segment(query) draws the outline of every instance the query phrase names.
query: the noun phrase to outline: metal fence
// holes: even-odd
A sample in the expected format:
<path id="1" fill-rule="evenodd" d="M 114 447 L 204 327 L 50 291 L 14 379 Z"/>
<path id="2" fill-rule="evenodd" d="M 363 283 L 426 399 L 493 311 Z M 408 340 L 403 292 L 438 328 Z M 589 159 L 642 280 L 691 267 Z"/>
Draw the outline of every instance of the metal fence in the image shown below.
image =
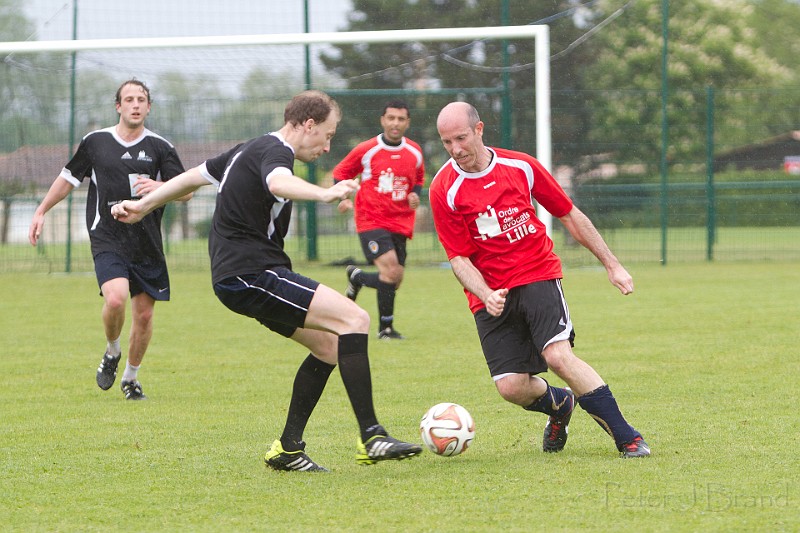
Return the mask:
<path id="1" fill-rule="evenodd" d="M 796 91 L 750 90 L 744 98 L 741 91 L 719 92 L 711 99 L 705 89 L 695 92 L 693 122 L 670 125 L 666 175 L 659 173 L 658 128 L 650 124 L 633 125 L 613 143 L 610 137 L 595 138 L 582 130 L 564 136 L 559 127 L 581 110 L 564 105 L 597 95 L 553 92 L 553 173 L 577 203 L 592 219 L 613 250 L 626 263 L 706 261 L 799 261 L 800 257 L 800 120 L 792 106 Z M 0 157 L 0 230 L 0 271 L 78 272 L 92 270 L 85 219 L 85 187 L 74 191 L 69 202 L 62 202 L 49 212 L 40 246 L 34 248 L 27 244 L 27 230 L 37 204 L 71 153 L 67 143 L 55 146 L 24 145 Z M 233 145 L 237 140 L 215 139 L 201 142 L 173 130 L 169 116 L 189 116 L 211 134 L 222 124 L 240 124 L 247 118 L 266 132 L 282 125 L 282 105 L 266 106 L 263 100 L 254 101 L 221 99 L 213 102 L 161 102 L 170 113 L 154 114 L 150 127 L 174 141 L 187 169 Z M 296 204 L 292 229 L 286 244 L 290 254 L 298 262 L 311 260 L 328 265 L 363 260 L 351 217 L 337 213 L 335 206 Z M 206 238 L 214 203 L 214 190 L 207 186 L 191 202 L 170 206 L 165 217 L 165 246 L 170 264 L 177 269 L 207 269 Z M 389 92 L 339 92 L 336 97 L 345 114 L 330 152 L 311 169 L 298 162 L 294 171 L 323 185 L 331 183 L 330 169 L 355 143 L 379 133 L 379 115 Z M 412 105 L 412 127 L 407 134 L 425 150 L 427 183 L 447 157 L 435 132 L 435 117 L 442 105 L 455 97 L 452 93 L 407 91 L 404 95 Z M 525 114 L 493 112 L 500 99 L 493 91 L 466 97 L 476 102 L 487 125 L 484 136 L 487 144 L 498 145 L 504 120 L 512 120 L 513 148 L 533 153 L 535 127 Z M 435 235 L 427 203 L 423 197 L 415 237 L 409 244 L 409 263 L 436 264 L 447 261 Z M 566 265 L 588 265 L 596 262 L 589 252 L 571 241 L 555 220 L 553 238 Z M 531 91 L 514 91 L 511 110 L 527 109 L 534 100 Z M 634 102 L 653 101 L 653 95 L 621 91 L 618 96 Z M 751 106 L 772 109 L 766 125 Z M 89 115 L 109 107 L 101 102 L 93 109 L 80 109 L 78 113 Z M 727 111 L 723 114 L 714 112 L 719 105 Z"/>

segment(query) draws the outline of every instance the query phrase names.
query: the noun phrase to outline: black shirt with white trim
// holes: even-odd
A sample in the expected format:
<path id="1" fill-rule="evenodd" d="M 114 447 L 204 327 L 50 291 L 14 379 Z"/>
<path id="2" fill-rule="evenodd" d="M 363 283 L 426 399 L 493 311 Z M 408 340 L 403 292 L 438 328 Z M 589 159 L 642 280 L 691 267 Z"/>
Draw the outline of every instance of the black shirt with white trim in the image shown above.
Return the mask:
<path id="1" fill-rule="evenodd" d="M 166 181 L 183 172 L 184 168 L 173 145 L 165 139 L 146 128 L 138 138 L 129 142 L 123 140 L 116 132 L 115 126 L 91 132 L 82 139 L 77 151 L 59 175 L 78 188 L 87 176 L 90 180 L 87 199 L 86 222 L 89 233 L 93 257 L 102 252 L 114 252 L 134 262 L 147 264 L 164 261 L 163 246 L 160 226 L 163 213 L 163 207 L 154 211 L 137 224 L 126 224 L 115 220 L 111 214 L 111 206 L 124 200 L 136 198 L 132 183 L 140 176 L 159 181 Z"/>
<path id="2" fill-rule="evenodd" d="M 293 175 L 294 150 L 276 131 L 253 139 L 203 163 L 200 170 L 207 179 L 218 186 L 216 205 L 209 237 L 209 252 L 211 263 L 212 281 L 216 283 L 232 276 L 259 273 L 270 267 L 283 266 L 291 269 L 291 260 L 284 250 L 284 240 L 289 228 L 293 201 L 272 195 L 268 186 L 271 175 Z"/>

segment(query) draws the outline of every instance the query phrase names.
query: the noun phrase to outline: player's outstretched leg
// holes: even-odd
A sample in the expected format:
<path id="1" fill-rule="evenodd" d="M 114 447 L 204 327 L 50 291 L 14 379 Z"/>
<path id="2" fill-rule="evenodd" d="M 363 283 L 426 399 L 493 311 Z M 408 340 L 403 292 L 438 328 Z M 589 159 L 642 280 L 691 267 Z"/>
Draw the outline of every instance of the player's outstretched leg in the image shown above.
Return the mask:
<path id="1" fill-rule="evenodd" d="M 384 428 L 379 427 L 376 434 L 364 442 L 359 438 L 357 442 L 357 450 L 356 459 L 358 464 L 366 465 L 370 465 L 383 460 L 400 460 L 410 458 L 420 454 L 422 450 L 421 446 L 401 441 L 388 435 Z"/>
<path id="2" fill-rule="evenodd" d="M 315 462 L 304 452 L 305 442 L 301 443 L 301 447 L 299 450 L 288 452 L 284 450 L 279 439 L 274 441 L 270 449 L 266 454 L 264 459 L 266 466 L 279 471 L 329 472 L 330 471 Z"/>
<path id="3" fill-rule="evenodd" d="M 621 457 L 626 458 L 646 457 L 650 455 L 650 449 L 640 433 L 625 420 L 608 385 L 604 385 L 583 395 L 577 400 L 579 404 L 614 440 Z"/>

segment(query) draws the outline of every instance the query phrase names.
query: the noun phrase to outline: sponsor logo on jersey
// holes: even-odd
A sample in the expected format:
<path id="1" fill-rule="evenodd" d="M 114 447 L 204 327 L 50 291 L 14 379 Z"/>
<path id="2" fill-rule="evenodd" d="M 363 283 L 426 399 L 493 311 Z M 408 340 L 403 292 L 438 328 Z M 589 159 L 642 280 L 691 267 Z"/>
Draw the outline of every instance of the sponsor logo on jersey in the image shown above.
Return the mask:
<path id="1" fill-rule="evenodd" d="M 531 215 L 529 211 L 522 210 L 515 206 L 498 210 L 488 204 L 486 212 L 480 213 L 475 220 L 479 235 L 474 238 L 484 240 L 505 234 L 510 243 L 518 241 L 528 235 L 536 233 L 536 229 L 534 225 L 531 221 Z"/>
<path id="2" fill-rule="evenodd" d="M 130 159 L 132 159 L 132 157 L 129 152 L 126 151 L 121 157 L 121 159 L 125 160 Z"/>

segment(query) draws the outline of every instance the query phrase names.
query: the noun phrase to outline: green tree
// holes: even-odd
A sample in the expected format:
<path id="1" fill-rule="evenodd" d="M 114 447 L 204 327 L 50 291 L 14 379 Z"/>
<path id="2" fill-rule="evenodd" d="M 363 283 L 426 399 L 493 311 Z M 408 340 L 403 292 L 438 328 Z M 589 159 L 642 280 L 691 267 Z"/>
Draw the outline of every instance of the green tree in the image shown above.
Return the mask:
<path id="1" fill-rule="evenodd" d="M 412 129 L 408 134 L 428 149 L 428 157 L 435 163 L 445 158 L 435 128 L 436 117 L 443 104 L 461 97 L 476 105 L 487 123 L 487 143 L 501 143 L 500 117 L 503 96 L 499 93 L 508 83 L 512 100 L 511 148 L 531 151 L 535 144 L 534 68 L 534 40 L 521 39 L 506 43 L 496 40 L 481 40 L 477 35 L 475 40 L 463 41 L 338 45 L 320 57 L 326 68 L 343 80 L 349 89 L 367 89 L 384 91 L 375 95 L 350 98 L 343 94 L 339 99 L 345 112 L 340 136 L 344 139 L 331 149 L 335 156 L 342 156 L 352 144 L 378 132 L 377 116 L 386 100 L 421 89 L 432 92 L 407 98 L 412 108 Z M 353 31 L 486 26 L 503 25 L 504 6 L 508 9 L 507 24 L 524 25 L 547 21 L 551 30 L 551 49 L 553 53 L 568 52 L 563 57 L 554 60 L 551 83 L 553 90 L 553 111 L 555 159 L 573 157 L 583 135 L 588 111 L 579 92 L 584 82 L 581 71 L 595 52 L 589 47 L 567 48 L 586 31 L 575 24 L 575 1 L 508 0 L 355 0 L 345 31 Z M 435 94 L 436 90 L 468 89 L 489 88 L 484 94 Z"/>
<path id="2" fill-rule="evenodd" d="M 706 110 L 706 87 L 712 86 L 717 90 L 770 87 L 782 84 L 791 79 L 791 73 L 765 51 L 749 24 L 753 6 L 744 1 L 687 0 L 669 3 L 668 64 L 668 118 L 670 143 L 667 158 L 673 162 L 702 161 L 705 148 Z M 662 23 L 662 0 L 641 0 L 625 4 L 624 12 L 598 36 L 599 56 L 586 72 L 597 91 L 590 94 L 595 117 L 592 121 L 591 138 L 624 160 L 645 162 L 655 166 L 660 158 Z M 743 126 L 736 110 L 747 97 L 745 93 L 731 93 L 731 97 L 718 99 L 715 108 L 717 131 L 735 131 Z M 596 20 L 609 16 L 619 7 L 619 3 L 605 0 L 595 12 Z"/>
<path id="3" fill-rule="evenodd" d="M 58 107 L 64 100 L 68 86 L 54 76 L 49 77 L 44 73 L 64 71 L 67 57 L 63 54 L 6 54 L 0 66 L 0 151 L 5 152 L 12 151 L 22 145 L 46 142 L 51 142 L 61 126 L 59 120 Z M 22 41 L 28 39 L 33 33 L 33 24 L 24 16 L 21 0 L 0 0 L 0 41 Z"/>
<path id="4" fill-rule="evenodd" d="M 283 113 L 287 99 L 303 89 L 302 80 L 288 72 L 283 73 L 270 71 L 260 68 L 253 68 L 243 80 L 239 88 L 240 98 L 224 103 L 210 129 L 210 138 L 218 140 L 231 140 L 242 141 L 270 131 L 279 129 L 283 124 Z"/>
<path id="5" fill-rule="evenodd" d="M 216 105 L 223 97 L 216 80 L 212 79 L 199 80 L 195 77 L 175 71 L 161 73 L 151 86 L 153 105 L 149 120 L 155 129 L 174 142 L 207 140 L 209 125 L 216 112 Z"/>

